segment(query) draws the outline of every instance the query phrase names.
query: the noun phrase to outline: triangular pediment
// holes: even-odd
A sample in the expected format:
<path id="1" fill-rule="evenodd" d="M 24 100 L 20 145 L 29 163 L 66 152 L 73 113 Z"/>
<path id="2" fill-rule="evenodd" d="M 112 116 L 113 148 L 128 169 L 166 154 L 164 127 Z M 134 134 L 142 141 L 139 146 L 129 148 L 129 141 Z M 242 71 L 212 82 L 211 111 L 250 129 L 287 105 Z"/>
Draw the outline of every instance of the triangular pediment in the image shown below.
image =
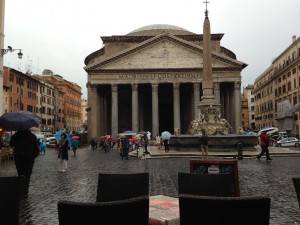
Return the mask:
<path id="1" fill-rule="evenodd" d="M 153 69 L 176 69 L 203 68 L 203 51 L 202 47 L 168 34 L 162 34 L 123 51 L 110 57 L 94 63 L 84 68 L 87 70 L 130 70 Z M 212 53 L 212 68 L 226 68 L 241 67 L 242 63 L 238 61 L 222 55 L 223 54 Z"/>

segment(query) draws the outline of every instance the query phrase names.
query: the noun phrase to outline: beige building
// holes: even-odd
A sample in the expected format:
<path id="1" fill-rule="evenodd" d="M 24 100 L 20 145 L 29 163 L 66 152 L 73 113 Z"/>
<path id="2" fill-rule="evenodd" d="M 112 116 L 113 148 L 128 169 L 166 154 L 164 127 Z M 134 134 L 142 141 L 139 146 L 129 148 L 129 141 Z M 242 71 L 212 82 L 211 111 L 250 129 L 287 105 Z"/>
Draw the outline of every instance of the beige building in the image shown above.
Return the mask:
<path id="1" fill-rule="evenodd" d="M 254 85 L 250 85 L 250 84 L 243 88 L 243 99 L 247 100 L 248 113 L 247 111 L 248 118 L 244 118 L 247 120 L 248 120 L 248 128 L 246 129 L 255 130 L 256 130 L 255 119 L 255 108 L 254 91 Z"/>
<path id="2" fill-rule="evenodd" d="M 280 131 L 287 131 L 295 135 L 299 136 L 299 129 L 300 123 L 299 116 L 299 112 L 291 113 L 290 110 L 294 105 L 300 102 L 300 94 L 299 90 L 300 82 L 300 39 L 293 35 L 291 45 L 288 46 L 278 57 L 274 59 L 271 66 L 255 80 L 254 86 L 256 123 L 259 129 L 269 126 L 274 126 L 278 127 Z"/>
<path id="3" fill-rule="evenodd" d="M 81 117 L 82 129 L 85 130 L 87 126 L 87 106 L 88 108 L 87 100 L 83 99 L 81 101 Z"/>
<path id="4" fill-rule="evenodd" d="M 2 50 L 1 50 L 0 59 L 0 116 L 4 113 L 3 110 L 4 104 L 6 103 L 2 100 L 8 97 L 6 96 L 8 95 L 3 95 L 3 91 L 4 90 L 7 92 L 5 89 L 3 89 L 3 79 L 4 75 L 3 62 L 3 57 Z M 4 25 L 5 7 L 5 0 L 0 0 L 0 49 L 4 48 Z"/>
<path id="5" fill-rule="evenodd" d="M 142 27 L 125 35 L 101 36 L 104 46 L 86 57 L 85 62 L 88 75 L 88 132 L 91 137 L 108 134 L 115 134 L 127 130 L 139 131 L 148 129 L 154 135 L 168 129 L 172 134 L 176 128 L 183 134 L 188 133 L 191 121 L 195 118 L 198 105 L 202 95 L 203 59 L 203 35 L 196 34 L 176 26 L 161 24 Z M 237 111 L 241 112 L 241 70 L 248 65 L 237 60 L 235 54 L 221 45 L 222 34 L 211 34 L 212 50 L 212 72 L 215 100 L 221 104 L 221 117 L 226 119 L 233 128 L 233 133 L 237 132 L 237 127 L 241 125 L 241 115 L 235 115 Z"/>

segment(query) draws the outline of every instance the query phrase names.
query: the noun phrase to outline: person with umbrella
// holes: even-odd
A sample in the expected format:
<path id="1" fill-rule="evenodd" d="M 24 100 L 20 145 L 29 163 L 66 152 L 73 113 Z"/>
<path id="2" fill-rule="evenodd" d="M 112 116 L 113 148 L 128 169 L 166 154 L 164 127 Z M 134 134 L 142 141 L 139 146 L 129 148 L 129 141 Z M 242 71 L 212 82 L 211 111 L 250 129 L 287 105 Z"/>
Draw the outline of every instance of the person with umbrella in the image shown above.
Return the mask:
<path id="1" fill-rule="evenodd" d="M 18 175 L 22 175 L 25 177 L 25 181 L 22 190 L 22 198 L 26 198 L 28 195 L 30 180 L 35 160 L 35 159 L 39 154 L 40 150 L 39 147 L 39 143 L 37 137 L 29 129 L 26 129 L 20 130 L 13 134 L 8 145 L 14 149 L 14 159 Z"/>
<path id="2" fill-rule="evenodd" d="M 169 140 L 171 137 L 171 133 L 167 132 L 169 131 L 164 131 L 164 133 L 163 131 L 161 135 L 162 137 L 165 149 L 165 152 L 169 152 Z"/>
<path id="3" fill-rule="evenodd" d="M 67 139 L 67 134 L 65 133 L 61 133 L 61 139 L 59 140 L 58 147 L 58 158 L 62 159 L 61 160 L 61 169 L 59 169 L 59 172 L 66 172 L 67 168 L 68 154 L 69 145 L 69 141 Z"/>
<path id="4" fill-rule="evenodd" d="M 72 139 L 71 142 L 71 147 L 73 151 L 74 155 L 75 156 L 76 156 L 76 152 L 79 144 L 78 138 L 79 140 L 79 136 L 74 136 L 70 139 Z"/>

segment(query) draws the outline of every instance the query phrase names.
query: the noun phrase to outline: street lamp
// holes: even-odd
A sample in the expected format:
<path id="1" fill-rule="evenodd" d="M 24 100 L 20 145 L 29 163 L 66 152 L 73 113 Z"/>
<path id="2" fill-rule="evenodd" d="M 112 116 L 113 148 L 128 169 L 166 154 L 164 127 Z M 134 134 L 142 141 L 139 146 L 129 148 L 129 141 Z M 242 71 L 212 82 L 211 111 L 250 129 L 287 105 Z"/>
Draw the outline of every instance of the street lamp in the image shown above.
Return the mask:
<path id="1" fill-rule="evenodd" d="M 3 58 L 3 55 L 9 52 L 14 52 L 15 50 L 19 50 L 18 57 L 20 59 L 22 59 L 23 54 L 22 51 L 21 53 L 22 49 L 14 49 L 10 46 L 9 45 L 7 49 L 1 49 L 1 55 Z"/>

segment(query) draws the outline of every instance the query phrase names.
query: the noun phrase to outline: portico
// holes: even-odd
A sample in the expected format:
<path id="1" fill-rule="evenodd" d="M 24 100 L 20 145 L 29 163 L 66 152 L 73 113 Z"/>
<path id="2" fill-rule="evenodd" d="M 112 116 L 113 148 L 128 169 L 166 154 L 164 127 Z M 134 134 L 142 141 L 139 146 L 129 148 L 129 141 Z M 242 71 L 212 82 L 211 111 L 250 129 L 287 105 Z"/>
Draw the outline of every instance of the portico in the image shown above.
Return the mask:
<path id="1" fill-rule="evenodd" d="M 167 25 L 154 25 L 144 27 L 123 36 L 102 37 L 104 47 L 88 56 L 85 61 L 86 65 L 85 69 L 88 74 L 88 131 L 91 137 L 108 134 L 114 135 L 126 130 L 132 130 L 137 132 L 143 130 L 149 130 L 154 136 L 168 129 L 172 134 L 176 130 L 182 134 L 188 133 L 190 123 L 195 117 L 198 105 L 202 95 L 203 71 L 203 60 L 202 35 L 198 35 L 178 27 Z M 241 103 L 240 98 L 241 70 L 247 65 L 236 60 L 234 53 L 219 45 L 223 34 L 212 34 L 212 46 L 215 51 L 212 54 L 212 65 L 213 93 L 217 102 L 221 105 L 221 115 L 236 129 L 241 125 Z"/>

